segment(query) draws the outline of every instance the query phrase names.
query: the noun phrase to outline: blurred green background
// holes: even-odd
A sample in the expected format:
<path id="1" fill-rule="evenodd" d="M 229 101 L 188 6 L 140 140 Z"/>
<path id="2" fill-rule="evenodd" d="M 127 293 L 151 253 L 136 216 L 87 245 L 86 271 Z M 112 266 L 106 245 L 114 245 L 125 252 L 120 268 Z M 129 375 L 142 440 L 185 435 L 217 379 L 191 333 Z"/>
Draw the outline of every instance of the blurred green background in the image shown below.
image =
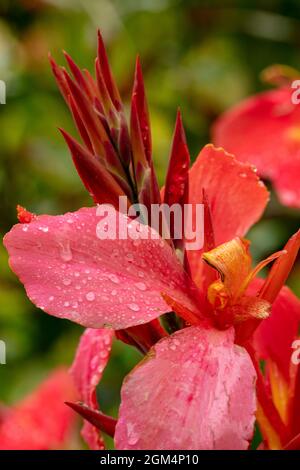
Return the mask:
<path id="1" fill-rule="evenodd" d="M 16 222 L 15 208 L 18 203 L 34 212 L 57 214 L 92 204 L 79 179 L 57 128 L 61 126 L 74 134 L 74 127 L 50 71 L 47 56 L 49 50 L 59 63 L 63 62 L 62 49 L 68 51 L 79 65 L 92 70 L 96 49 L 96 28 L 101 29 L 106 42 L 111 63 L 124 100 L 128 104 L 136 53 L 141 55 L 151 113 L 155 160 L 160 182 L 164 178 L 177 106 L 181 108 L 192 158 L 208 140 L 210 125 L 219 113 L 248 95 L 264 88 L 259 79 L 260 70 L 273 63 L 284 63 L 300 69 L 300 0 L 224 1 L 166 0 L 0 0 L 0 78 L 7 83 L 7 104 L 0 107 L 0 172 L 1 236 Z M 0 338 L 7 343 L 7 365 L 0 365 L 0 402 L 13 403 L 29 391 L 56 365 L 71 362 L 82 329 L 68 322 L 53 318 L 36 309 L 27 299 L 22 286 L 8 268 L 6 253 L 1 245 L 0 300 Z M 282 208 L 274 195 L 263 220 L 250 232 L 255 261 L 282 247 L 299 225 L 299 211 Z M 139 359 L 139 354 L 117 342 L 114 349 L 112 362 L 106 373 L 99 393 L 104 411 L 116 414 L 121 379 Z M 300 268 L 298 263 L 290 279 L 290 283 L 300 295 Z"/>

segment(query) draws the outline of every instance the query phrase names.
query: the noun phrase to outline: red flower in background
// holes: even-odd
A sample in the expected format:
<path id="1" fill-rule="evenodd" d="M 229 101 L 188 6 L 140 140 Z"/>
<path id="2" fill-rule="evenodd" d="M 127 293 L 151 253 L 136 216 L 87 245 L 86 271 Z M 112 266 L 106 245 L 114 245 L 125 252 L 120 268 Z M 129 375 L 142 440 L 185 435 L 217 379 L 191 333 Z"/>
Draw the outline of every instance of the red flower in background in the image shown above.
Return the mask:
<path id="1" fill-rule="evenodd" d="M 65 400 L 74 400 L 76 397 L 73 381 L 67 371 L 63 369 L 58 369 L 51 374 L 33 393 L 21 401 L 9 408 L 4 408 L 0 415 L 0 450 L 48 450 L 69 448 L 71 442 L 72 432 L 75 422 L 74 415 L 64 404 Z"/>
<path id="2" fill-rule="evenodd" d="M 253 333 L 260 330 L 290 271 L 300 245 L 300 232 L 290 239 L 284 251 L 275 254 L 252 269 L 248 242 L 240 238 L 261 215 L 268 201 L 268 193 L 250 165 L 235 161 L 233 156 L 210 145 L 202 150 L 193 166 L 189 169 L 190 160 L 180 114 L 177 119 L 165 188 L 159 192 L 152 161 L 150 125 L 140 65 L 137 61 L 131 108 L 130 129 L 126 124 L 122 103 L 108 64 L 101 37 L 99 35 L 99 53 L 96 62 L 96 82 L 88 72 L 83 72 L 67 57 L 74 78 L 52 61 L 52 67 L 60 88 L 71 110 L 82 140 L 83 146 L 63 131 L 77 169 L 85 185 L 97 203 L 106 202 L 118 206 L 119 196 L 127 196 L 128 205 L 138 202 L 150 206 L 163 201 L 167 204 L 204 204 L 205 220 L 205 242 L 202 250 L 186 251 L 185 240 L 153 239 L 150 235 L 153 229 L 121 214 L 117 214 L 132 235 L 126 239 L 106 240 L 95 237 L 98 220 L 95 208 L 86 208 L 60 216 L 34 216 L 24 210 L 19 211 L 20 222 L 5 236 L 5 243 L 10 255 L 10 265 L 24 284 L 29 298 L 47 313 L 74 321 L 88 328 L 83 334 L 72 370 L 84 406 L 78 403 L 70 405 L 88 420 L 83 429 L 84 437 L 92 448 L 103 448 L 98 428 L 114 436 L 117 449 L 246 449 L 252 436 L 255 410 L 255 372 L 248 351 L 257 367 L 253 349 Z M 123 385 L 118 422 L 97 410 L 96 387 L 109 358 L 113 332 L 102 327 L 114 328 L 117 337 L 148 355 L 126 378 Z M 258 400 L 267 416 L 274 407 L 271 397 L 265 398 L 267 386 L 260 380 L 258 390 Z M 265 282 L 257 288 L 253 281 L 260 269 L 277 258 Z M 169 328 L 176 332 L 168 335 L 157 319 L 166 313 Z"/>
<path id="3" fill-rule="evenodd" d="M 282 204 L 293 207 L 300 208 L 300 187 L 299 183 L 300 173 L 300 106 L 292 103 L 292 94 L 296 91 L 291 87 L 291 83 L 286 84 L 286 79 L 285 84 L 274 90 L 263 92 L 246 99 L 227 111 L 217 119 L 212 130 L 213 141 L 215 145 L 224 147 L 228 151 L 234 153 L 240 161 L 252 163 L 257 167 L 259 174 L 271 180 Z"/>

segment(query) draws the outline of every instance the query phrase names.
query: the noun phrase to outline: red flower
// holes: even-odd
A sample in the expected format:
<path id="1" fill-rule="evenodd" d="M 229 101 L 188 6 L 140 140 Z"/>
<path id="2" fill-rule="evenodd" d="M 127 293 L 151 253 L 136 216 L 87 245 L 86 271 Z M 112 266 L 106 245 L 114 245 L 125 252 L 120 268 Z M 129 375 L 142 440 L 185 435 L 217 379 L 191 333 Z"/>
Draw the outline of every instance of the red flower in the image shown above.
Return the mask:
<path id="1" fill-rule="evenodd" d="M 240 161 L 249 162 L 257 166 L 259 173 L 272 181 L 282 204 L 293 207 L 300 208 L 300 187 L 299 183 L 300 171 L 300 106 L 292 103 L 292 94 L 294 90 L 289 86 L 284 86 L 275 90 L 264 92 L 249 98 L 238 104 L 221 116 L 214 125 L 212 130 L 213 142 L 218 146 L 222 146 L 230 152 L 234 153 Z"/>
<path id="2" fill-rule="evenodd" d="M 246 449 L 252 436 L 256 406 L 255 387 L 256 374 L 246 348 L 254 331 L 269 314 L 272 304 L 285 281 L 299 248 L 300 234 L 294 236 L 283 251 L 272 256 L 252 269 L 248 242 L 240 238 L 261 215 L 268 200 L 268 193 L 251 166 L 236 161 L 232 155 L 208 145 L 202 150 L 193 166 L 189 170 L 189 155 L 179 114 L 177 118 L 165 188 L 159 193 L 151 157 L 150 127 L 140 66 L 137 62 L 131 110 L 130 138 L 126 124 L 122 104 L 108 65 L 101 38 L 99 36 L 99 56 L 96 62 L 97 83 L 86 73 L 81 72 L 71 59 L 67 56 L 74 80 L 52 61 L 52 66 L 60 87 L 71 109 L 83 141 L 83 146 L 64 133 L 80 176 L 96 202 L 110 202 L 116 207 L 119 196 L 127 196 L 128 205 L 139 201 L 149 208 L 162 200 L 167 204 L 204 204 L 205 239 L 203 249 L 187 251 L 185 238 L 176 239 L 171 227 L 171 240 L 161 238 L 155 230 L 113 209 L 100 226 L 96 208 L 86 208 L 60 216 L 35 216 L 30 222 L 16 225 L 5 237 L 5 243 L 10 255 L 10 265 L 24 284 L 29 298 L 47 313 L 74 321 L 90 328 L 83 334 L 72 370 L 78 390 L 85 405 L 71 404 L 91 423 L 84 426 L 83 435 L 92 448 L 102 448 L 103 444 L 94 427 L 114 435 L 117 449 L 132 449 Z M 115 329 L 118 338 L 149 355 L 127 376 L 122 389 L 122 401 L 117 422 L 99 412 L 95 390 L 109 357 L 112 334 L 103 327 Z M 278 257 L 262 289 L 249 293 L 253 280 L 260 269 Z M 130 236 L 112 239 L 103 236 L 117 216 L 118 225 L 125 227 Z M 177 331 L 169 336 L 157 320 L 165 313 L 170 328 Z"/>
<path id="3" fill-rule="evenodd" d="M 66 448 L 70 443 L 71 433 L 74 423 L 74 417 L 71 412 L 64 404 L 65 399 L 74 400 L 76 396 L 72 380 L 66 370 L 59 369 L 54 372 L 30 395 L 10 408 L 4 410 L 0 415 L 0 450 L 46 450 Z"/>

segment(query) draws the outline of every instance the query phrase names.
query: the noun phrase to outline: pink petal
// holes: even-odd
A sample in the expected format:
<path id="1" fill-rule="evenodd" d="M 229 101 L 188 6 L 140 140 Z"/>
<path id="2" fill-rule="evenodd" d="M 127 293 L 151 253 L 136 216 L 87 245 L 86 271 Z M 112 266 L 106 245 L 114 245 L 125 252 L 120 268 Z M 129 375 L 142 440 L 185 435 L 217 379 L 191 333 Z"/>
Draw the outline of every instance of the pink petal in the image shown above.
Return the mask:
<path id="1" fill-rule="evenodd" d="M 121 404 L 115 436 L 115 441 L 117 449 L 183 449 L 187 450 L 204 449 L 247 449 L 253 430 L 256 405 L 255 394 L 255 380 L 256 376 L 251 360 L 245 350 L 233 344 L 233 330 L 222 331 L 211 329 L 205 329 L 198 327 L 191 327 L 182 330 L 156 344 L 147 359 L 134 369 L 125 380 L 121 394 Z"/>
<path id="2" fill-rule="evenodd" d="M 244 236 L 248 230 L 261 216 L 268 201 L 268 193 L 264 185 L 255 174 L 253 167 L 239 162 L 231 155 L 221 149 L 217 149 L 208 144 L 200 153 L 190 172 L 190 196 L 189 203 L 198 204 L 202 201 L 203 189 L 210 206 L 216 246 L 232 239 L 237 236 Z M 195 280 L 200 276 L 201 264 L 200 251 L 189 251 L 189 259 Z"/>
<path id="3" fill-rule="evenodd" d="M 44 450 L 59 449 L 65 447 L 70 441 L 70 433 L 75 420 L 74 413 L 65 405 L 64 400 L 75 400 L 75 392 L 73 386 L 72 380 L 66 370 L 60 369 L 53 373 L 46 381 L 41 384 L 37 390 L 5 413 L 0 425 L 0 450 Z"/>
<path id="4" fill-rule="evenodd" d="M 108 361 L 110 353 L 113 336 L 113 331 L 105 329 L 86 329 L 81 338 L 71 370 L 72 375 L 81 400 L 83 402 L 92 409 L 99 410 L 96 394 L 96 388 L 101 379 L 105 367 Z M 104 443 L 97 429 L 85 420 L 82 432 L 82 436 L 88 444 L 90 448 L 95 450 L 104 448 Z"/>
<path id="5" fill-rule="evenodd" d="M 290 86 L 258 94 L 243 101 L 222 115 L 215 124 L 213 130 L 213 140 L 215 144 L 235 154 L 238 160 L 255 164 L 260 174 L 273 180 L 281 201 L 289 206 L 300 207 L 299 179 L 300 157 L 299 123 L 300 115 L 300 107 L 291 103 L 291 96 L 294 90 Z"/>
<path id="6" fill-rule="evenodd" d="M 29 224 L 16 224 L 5 237 L 4 243 L 10 255 L 10 265 L 25 286 L 29 298 L 38 306 L 51 315 L 68 319 L 88 327 L 99 328 L 105 326 L 120 329 L 148 322 L 169 310 L 160 293 L 165 292 L 193 311 L 198 311 L 189 294 L 189 285 L 190 281 L 169 245 L 161 239 L 150 239 L 153 230 L 130 219 L 112 209 L 105 221 L 109 228 L 118 214 L 132 236 L 125 240 L 100 240 L 96 235 L 96 228 L 101 219 L 96 214 L 96 208 L 84 208 L 78 211 L 60 216 L 39 216 Z"/>

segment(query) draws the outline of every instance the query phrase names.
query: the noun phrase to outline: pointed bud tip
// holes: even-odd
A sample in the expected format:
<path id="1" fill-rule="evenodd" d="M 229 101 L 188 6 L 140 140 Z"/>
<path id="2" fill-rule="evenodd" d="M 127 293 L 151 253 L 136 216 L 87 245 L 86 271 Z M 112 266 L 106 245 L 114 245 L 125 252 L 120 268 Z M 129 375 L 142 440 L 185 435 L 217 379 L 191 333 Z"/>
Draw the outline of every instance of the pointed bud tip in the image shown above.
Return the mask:
<path id="1" fill-rule="evenodd" d="M 26 210 L 27 209 L 21 206 L 22 205 L 17 205 L 16 209 L 17 213 L 17 217 L 20 223 L 29 223 L 34 219 L 36 218 L 36 215 Z"/>

